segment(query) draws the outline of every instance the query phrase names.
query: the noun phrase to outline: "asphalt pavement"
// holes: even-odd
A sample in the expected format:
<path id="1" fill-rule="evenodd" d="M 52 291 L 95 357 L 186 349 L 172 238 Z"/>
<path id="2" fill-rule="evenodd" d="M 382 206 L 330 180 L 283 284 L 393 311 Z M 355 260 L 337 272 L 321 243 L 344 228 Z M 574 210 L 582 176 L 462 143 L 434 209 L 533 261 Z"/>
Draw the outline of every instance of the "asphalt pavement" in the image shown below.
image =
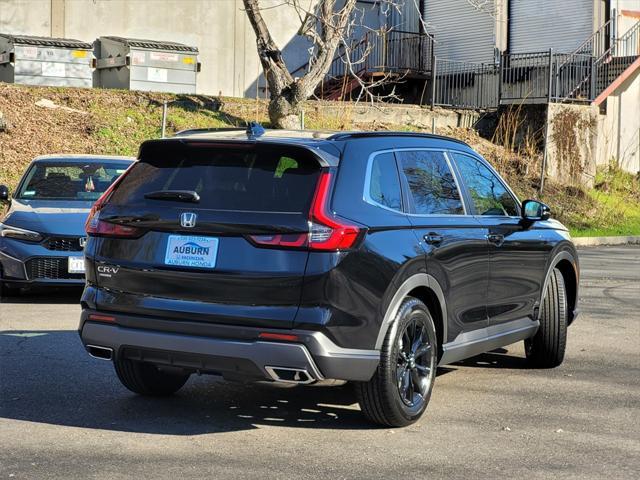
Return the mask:
<path id="1" fill-rule="evenodd" d="M 570 327 L 565 364 L 554 370 L 529 369 L 525 364 L 522 343 L 440 369 L 429 408 L 418 424 L 402 429 L 379 428 L 362 418 L 349 386 L 284 387 L 268 384 L 229 384 L 210 377 L 194 377 L 174 398 L 150 399 L 134 396 L 117 382 L 111 363 L 90 358 L 81 346 L 76 330 L 79 314 L 78 291 L 33 294 L 0 302 L 0 478 L 22 479 L 229 478 L 233 479 L 358 478 L 578 478 L 630 479 L 640 477 L 640 246 L 581 249 L 582 272 L 580 296 L 581 317 Z"/>

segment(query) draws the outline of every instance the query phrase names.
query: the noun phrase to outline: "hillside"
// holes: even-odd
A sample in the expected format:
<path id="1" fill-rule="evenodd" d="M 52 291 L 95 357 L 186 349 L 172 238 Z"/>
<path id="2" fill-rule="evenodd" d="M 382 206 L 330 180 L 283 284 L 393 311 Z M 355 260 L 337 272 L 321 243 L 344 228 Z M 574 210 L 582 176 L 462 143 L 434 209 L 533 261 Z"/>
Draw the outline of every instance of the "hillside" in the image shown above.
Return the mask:
<path id="1" fill-rule="evenodd" d="M 186 128 L 241 126 L 252 119 L 267 124 L 266 103 L 261 101 L 111 90 L 28 87 L 0 83 L 0 110 L 9 126 L 8 132 L 0 133 L 0 183 L 14 187 L 30 160 L 37 155 L 56 153 L 81 153 L 135 155 L 142 140 L 161 137 L 162 102 L 171 102 L 167 124 L 167 136 Z M 556 185 L 549 179 L 542 199 L 551 205 L 555 216 L 568 225 L 578 235 L 640 234 L 640 183 L 638 179 L 613 169 L 607 169 L 598 173 L 595 189 L 587 191 L 579 188 Z M 509 182 L 520 197 L 536 197 L 540 159 L 538 154 L 522 155 L 508 150 L 480 137 L 472 129 L 450 129 L 437 132 L 465 140 L 489 160 Z M 351 129 L 400 130 L 421 130 L 410 125 L 377 124 L 353 124 L 345 109 L 344 114 L 320 115 L 321 109 L 310 108 L 305 120 L 307 128 L 321 130 Z"/>

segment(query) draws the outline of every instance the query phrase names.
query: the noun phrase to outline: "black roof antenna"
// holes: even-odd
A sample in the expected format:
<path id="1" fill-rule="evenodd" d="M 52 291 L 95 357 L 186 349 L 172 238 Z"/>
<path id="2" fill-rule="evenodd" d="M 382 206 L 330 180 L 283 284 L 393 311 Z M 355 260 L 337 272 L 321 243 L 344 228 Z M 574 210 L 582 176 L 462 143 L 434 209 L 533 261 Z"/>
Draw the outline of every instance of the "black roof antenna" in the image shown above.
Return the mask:
<path id="1" fill-rule="evenodd" d="M 249 140 L 254 140 L 261 136 L 265 133 L 265 129 L 257 121 L 251 121 L 247 127 L 246 132 L 247 136 Z"/>

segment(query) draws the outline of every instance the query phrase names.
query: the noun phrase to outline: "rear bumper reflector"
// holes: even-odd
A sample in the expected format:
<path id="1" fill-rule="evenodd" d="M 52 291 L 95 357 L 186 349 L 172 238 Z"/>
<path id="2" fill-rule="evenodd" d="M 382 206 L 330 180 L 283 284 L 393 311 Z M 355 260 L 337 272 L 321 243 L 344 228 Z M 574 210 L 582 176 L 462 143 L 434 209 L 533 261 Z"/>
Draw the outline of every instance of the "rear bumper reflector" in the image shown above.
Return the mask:
<path id="1" fill-rule="evenodd" d="M 259 338 L 268 340 L 289 341 L 294 342 L 299 341 L 299 337 L 297 335 L 289 334 L 284 334 L 265 332 L 259 333 Z"/>
<path id="2" fill-rule="evenodd" d="M 106 315 L 92 314 L 88 315 L 88 319 L 94 321 L 111 323 L 115 323 L 116 321 L 115 317 Z"/>

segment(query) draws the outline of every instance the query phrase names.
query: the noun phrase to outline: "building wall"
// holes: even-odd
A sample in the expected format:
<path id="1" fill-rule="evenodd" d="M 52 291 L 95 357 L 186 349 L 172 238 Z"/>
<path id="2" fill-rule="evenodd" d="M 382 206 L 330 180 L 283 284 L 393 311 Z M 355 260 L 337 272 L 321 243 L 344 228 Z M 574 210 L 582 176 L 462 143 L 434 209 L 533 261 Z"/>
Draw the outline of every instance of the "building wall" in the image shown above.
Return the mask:
<path id="1" fill-rule="evenodd" d="M 623 35 L 640 20 L 640 0 L 612 0 L 612 5 L 615 10 L 617 26 L 616 34 L 619 37 Z"/>
<path id="2" fill-rule="evenodd" d="M 599 140 L 596 160 L 598 165 L 604 165 L 614 162 L 624 170 L 634 173 L 640 172 L 640 116 L 638 112 L 640 108 L 640 69 L 630 77 L 611 95 L 606 100 L 606 114 L 600 114 L 598 120 Z"/>
<path id="3" fill-rule="evenodd" d="M 27 34 L 37 36 L 51 36 L 51 0 L 0 0 L 0 33 L 17 34 Z"/>
<path id="4" fill-rule="evenodd" d="M 257 81 L 262 73 L 256 50 L 254 33 L 244 13 L 241 0 L 94 0 L 90 1 L 70 0 L 0 0 L 0 32 L 73 38 L 91 42 L 100 36 L 107 35 L 175 41 L 199 47 L 202 70 L 198 78 L 198 93 L 234 96 L 255 96 L 258 89 Z M 267 8 L 284 3 L 279 0 L 261 0 L 264 7 L 263 15 L 290 68 L 295 69 L 306 61 L 308 44 L 303 38 L 295 36 L 301 24 L 290 7 Z"/>
<path id="5" fill-rule="evenodd" d="M 505 19 L 503 13 L 506 0 L 490 0 L 481 8 L 476 8 L 466 0 L 424 0 L 424 18 L 427 25 L 427 32 L 435 37 L 436 45 L 436 55 L 454 60 L 478 63 L 494 63 L 495 57 L 495 48 L 500 46 L 501 41 L 499 37 L 504 27 Z"/>

